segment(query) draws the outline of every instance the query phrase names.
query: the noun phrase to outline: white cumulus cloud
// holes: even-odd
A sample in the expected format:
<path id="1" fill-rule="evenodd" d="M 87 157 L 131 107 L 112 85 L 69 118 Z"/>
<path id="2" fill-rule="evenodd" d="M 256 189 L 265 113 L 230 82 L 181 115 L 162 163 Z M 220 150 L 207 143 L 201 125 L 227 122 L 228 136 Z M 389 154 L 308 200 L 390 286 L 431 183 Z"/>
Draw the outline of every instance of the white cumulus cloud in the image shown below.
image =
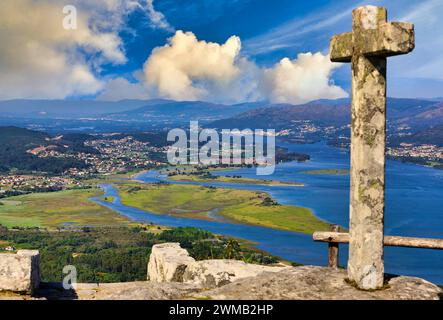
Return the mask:
<path id="1" fill-rule="evenodd" d="M 271 68 L 261 68 L 254 63 L 241 55 L 241 42 L 239 37 L 233 36 L 223 44 L 198 40 L 194 34 L 190 32 L 177 31 L 175 35 L 169 39 L 166 45 L 156 48 L 146 62 L 144 68 L 147 84 L 157 90 L 159 96 L 177 100 L 205 100 L 229 103 L 263 100 L 280 103 L 301 103 L 316 99 L 325 98 L 332 99 L 346 97 L 347 93 L 339 87 L 331 83 L 331 74 L 339 65 L 331 62 L 328 55 L 307 53 L 298 55 L 297 59 L 292 60 L 285 58 Z"/>
<path id="2" fill-rule="evenodd" d="M 328 55 L 324 55 L 320 53 L 305 53 L 298 55 L 297 59 L 291 60 L 288 58 L 284 58 L 272 68 L 264 70 L 261 86 L 263 93 L 271 102 L 299 104 L 317 99 L 333 99 L 347 97 L 348 95 L 343 89 L 331 83 L 330 78 L 332 71 L 340 65 L 331 63 Z"/>
<path id="3" fill-rule="evenodd" d="M 224 44 L 219 44 L 211 42 L 199 41 L 193 33 L 189 32 L 185 33 L 181 31 L 177 31 L 174 36 L 169 39 L 167 44 L 161 47 L 155 48 L 145 64 L 144 69 L 148 85 L 152 85 L 157 89 L 160 96 L 180 100 L 190 100 L 205 99 L 209 97 L 210 93 L 205 87 L 205 82 L 218 87 L 226 86 L 239 75 L 240 71 L 235 61 L 239 56 L 241 45 L 240 39 L 235 36 L 230 37 Z"/>
<path id="4" fill-rule="evenodd" d="M 123 64 L 127 61 L 118 32 L 123 25 L 126 14 L 137 7 L 137 1 L 117 0 L 90 1 L 86 0 L 73 0 L 68 2 L 77 9 L 77 30 L 66 30 L 63 26 L 63 9 L 66 3 L 58 0 L 1 0 L 0 8 L 0 99 L 27 98 L 63 98 L 73 95 L 87 95 L 94 94 L 103 88 L 104 82 L 98 75 L 103 64 Z"/>
<path id="5" fill-rule="evenodd" d="M 336 66 L 330 62 L 327 56 L 320 54 L 302 54 L 295 60 L 285 59 L 271 68 L 262 68 L 241 53 L 242 44 L 239 37 L 233 35 L 223 43 L 210 42 L 198 39 L 192 32 L 176 31 L 166 44 L 154 49 L 144 65 L 142 78 L 136 75 L 137 82 L 132 82 L 118 75 L 104 77 L 100 75 L 103 65 L 120 65 L 128 62 L 119 33 L 124 28 L 129 14 L 135 10 L 142 10 L 157 28 L 174 31 L 163 14 L 154 8 L 154 0 L 103 0 L 99 1 L 71 0 L 70 4 L 77 8 L 77 30 L 67 30 L 63 28 L 63 8 L 65 4 L 58 0 L 0 0 L 0 99 L 29 98 L 60 99 L 72 96 L 97 95 L 101 100 L 144 99 L 151 97 L 161 97 L 179 100 L 201 100 L 228 103 L 263 100 L 296 103 L 319 98 L 337 98 L 347 95 L 342 89 L 332 84 L 330 80 L 331 74 Z"/>

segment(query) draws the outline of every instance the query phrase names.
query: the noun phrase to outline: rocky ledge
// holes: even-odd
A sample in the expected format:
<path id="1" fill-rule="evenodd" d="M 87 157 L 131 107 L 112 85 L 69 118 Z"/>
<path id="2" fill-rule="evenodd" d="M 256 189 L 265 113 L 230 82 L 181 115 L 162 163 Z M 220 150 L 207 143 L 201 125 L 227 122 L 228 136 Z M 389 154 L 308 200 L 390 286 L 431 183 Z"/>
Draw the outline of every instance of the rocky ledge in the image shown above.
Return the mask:
<path id="1" fill-rule="evenodd" d="M 283 266 L 274 267 L 251 264 L 236 260 L 209 260 L 197 261 L 188 255 L 187 250 L 181 248 L 179 243 L 166 243 L 153 246 L 148 266 L 148 280 L 159 283 L 176 282 L 188 283 L 197 285 L 203 288 L 208 288 L 219 287 L 244 278 L 255 277 L 264 272 L 272 273 L 281 271 L 291 267 Z"/>
<path id="2" fill-rule="evenodd" d="M 153 246 L 148 269 L 148 281 L 140 282 L 105 284 L 78 284 L 74 291 L 64 291 L 59 284 L 43 284 L 35 293 L 33 299 L 58 299 L 101 300 L 105 299 L 126 300 L 202 299 L 233 300 L 251 299 L 255 300 L 264 299 L 274 300 L 279 299 L 304 300 L 370 300 L 377 299 L 400 300 L 438 300 L 443 298 L 443 293 L 441 288 L 423 279 L 411 277 L 387 277 L 386 284 L 382 290 L 372 291 L 363 291 L 356 288 L 347 279 L 346 271 L 314 266 L 307 266 L 295 267 L 281 266 L 275 267 L 254 265 L 232 260 L 217 260 L 195 261 L 177 242 Z M 27 299 L 32 297 L 13 295 L 6 295 L 5 299 Z"/>

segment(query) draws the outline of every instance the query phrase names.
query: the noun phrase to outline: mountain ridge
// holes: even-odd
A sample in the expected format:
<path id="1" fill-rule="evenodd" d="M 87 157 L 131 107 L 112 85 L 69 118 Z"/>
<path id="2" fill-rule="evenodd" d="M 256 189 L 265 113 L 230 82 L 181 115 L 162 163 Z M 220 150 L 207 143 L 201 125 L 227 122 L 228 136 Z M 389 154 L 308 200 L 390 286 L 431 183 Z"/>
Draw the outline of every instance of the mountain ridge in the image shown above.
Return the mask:
<path id="1" fill-rule="evenodd" d="M 349 124 L 351 120 L 350 99 L 340 99 L 338 100 L 318 100 L 299 105 L 284 104 L 267 108 L 261 108 L 240 114 L 234 118 L 223 119 L 210 123 L 207 127 L 222 128 L 237 128 L 241 129 L 250 128 L 261 128 L 265 129 L 269 128 L 273 128 L 277 130 L 286 129 L 292 126 L 294 121 L 299 121 L 310 120 L 325 125 L 342 125 Z M 419 127 L 427 126 L 426 121 L 411 121 L 408 119 L 423 119 L 419 116 L 428 113 L 438 116 L 432 117 L 432 123 L 443 123 L 443 103 L 437 103 L 433 101 L 416 99 L 387 98 L 387 117 L 389 121 L 398 121 L 399 123 L 413 125 Z"/>

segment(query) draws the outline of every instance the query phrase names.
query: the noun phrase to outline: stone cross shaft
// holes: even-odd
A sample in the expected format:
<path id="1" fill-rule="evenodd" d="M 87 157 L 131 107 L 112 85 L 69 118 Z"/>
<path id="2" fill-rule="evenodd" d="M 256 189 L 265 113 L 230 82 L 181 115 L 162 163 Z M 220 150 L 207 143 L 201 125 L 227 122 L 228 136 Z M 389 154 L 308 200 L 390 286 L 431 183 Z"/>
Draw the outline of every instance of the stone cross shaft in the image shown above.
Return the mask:
<path id="1" fill-rule="evenodd" d="M 407 23 L 393 22 L 387 23 L 387 12 L 385 8 L 372 6 L 364 6 L 353 10 L 352 32 L 336 35 L 331 39 L 330 54 L 332 62 L 352 62 L 352 111 L 351 144 L 350 223 L 350 238 L 348 268 L 348 278 L 362 289 L 375 289 L 383 286 L 384 276 L 383 249 L 384 225 L 385 159 L 386 121 L 386 75 L 387 57 L 408 53 L 414 49 L 414 25 Z"/>

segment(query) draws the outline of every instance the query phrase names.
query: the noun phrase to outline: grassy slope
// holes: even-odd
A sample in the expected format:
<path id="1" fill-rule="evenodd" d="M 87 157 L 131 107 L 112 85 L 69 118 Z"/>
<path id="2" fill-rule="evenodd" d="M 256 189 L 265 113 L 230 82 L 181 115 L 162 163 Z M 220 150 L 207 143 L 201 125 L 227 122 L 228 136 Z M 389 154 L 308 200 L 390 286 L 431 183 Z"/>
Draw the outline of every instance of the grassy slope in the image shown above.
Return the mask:
<path id="1" fill-rule="evenodd" d="M 283 205 L 275 206 L 262 206 L 263 199 L 268 194 L 246 190 L 226 189 L 220 188 L 212 189 L 199 186 L 185 185 L 152 185 L 130 184 L 120 184 L 119 189 L 123 204 L 139 208 L 160 214 L 171 214 L 186 217 L 191 217 L 203 219 L 211 219 L 207 214 L 214 209 L 219 209 L 218 214 L 229 219 L 239 222 L 304 233 L 309 233 L 320 230 L 328 230 L 329 225 L 315 217 L 309 209 L 300 207 Z M 132 191 L 135 186 L 141 190 Z"/>
<path id="2" fill-rule="evenodd" d="M 259 179 L 245 178 L 239 178 L 222 176 L 211 178 L 206 178 L 200 175 L 175 175 L 167 177 L 172 180 L 178 181 L 199 182 L 223 182 L 227 183 L 248 184 L 262 185 L 277 186 L 303 186 L 303 184 L 290 182 L 270 180 Z"/>
<path id="3" fill-rule="evenodd" d="M 74 190 L 46 193 L 37 193 L 21 196 L 7 198 L 1 201 L 4 205 L 0 205 L 0 224 L 9 227 L 15 226 L 30 227 L 47 227 L 52 228 L 60 226 L 64 223 L 68 222 L 76 225 L 99 226 L 109 226 L 118 225 L 129 221 L 124 217 L 110 210 L 100 206 L 87 199 L 97 195 L 101 192 L 92 188 L 87 190 Z"/>

